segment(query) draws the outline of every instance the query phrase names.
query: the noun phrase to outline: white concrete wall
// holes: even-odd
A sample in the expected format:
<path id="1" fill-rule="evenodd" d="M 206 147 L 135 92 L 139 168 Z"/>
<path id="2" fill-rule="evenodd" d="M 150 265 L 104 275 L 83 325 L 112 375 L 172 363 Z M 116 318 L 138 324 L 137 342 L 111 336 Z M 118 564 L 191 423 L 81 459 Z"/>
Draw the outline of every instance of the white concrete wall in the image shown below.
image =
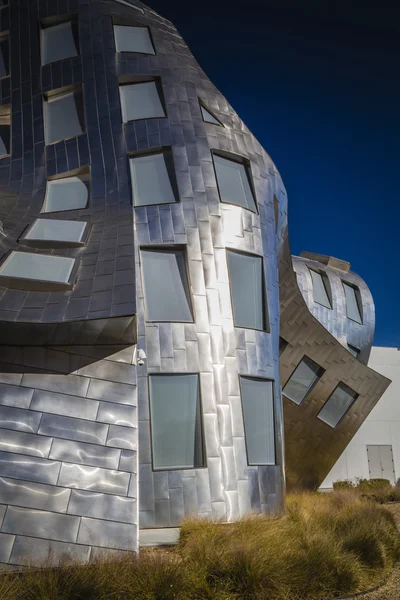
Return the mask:
<path id="1" fill-rule="evenodd" d="M 320 488 L 331 488 L 334 481 L 361 478 L 369 478 L 369 474 L 366 445 L 391 445 L 393 450 L 395 477 L 400 479 L 400 350 L 396 348 L 380 347 L 373 347 L 368 366 L 392 380 L 391 384 L 334 466 L 322 484 Z"/>

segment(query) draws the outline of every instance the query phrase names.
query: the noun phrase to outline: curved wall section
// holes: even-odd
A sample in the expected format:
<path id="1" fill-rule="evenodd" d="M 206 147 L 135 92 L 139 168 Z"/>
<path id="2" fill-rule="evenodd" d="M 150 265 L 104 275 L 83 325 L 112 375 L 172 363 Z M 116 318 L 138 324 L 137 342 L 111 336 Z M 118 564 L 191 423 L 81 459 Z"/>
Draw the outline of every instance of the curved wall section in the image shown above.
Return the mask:
<path id="1" fill-rule="evenodd" d="M 361 277 L 349 270 L 350 264 L 330 257 L 306 253 L 302 253 L 300 257 L 292 257 L 294 270 L 297 277 L 297 283 L 305 301 L 311 313 L 337 340 L 363 363 L 367 364 L 373 340 L 375 324 L 375 312 L 373 298 L 367 285 Z M 318 292 L 315 288 L 319 281 L 313 282 L 314 273 L 322 276 L 322 285 L 326 288 L 329 307 L 318 302 Z M 352 297 L 346 297 L 346 284 L 347 286 L 347 294 Z"/>

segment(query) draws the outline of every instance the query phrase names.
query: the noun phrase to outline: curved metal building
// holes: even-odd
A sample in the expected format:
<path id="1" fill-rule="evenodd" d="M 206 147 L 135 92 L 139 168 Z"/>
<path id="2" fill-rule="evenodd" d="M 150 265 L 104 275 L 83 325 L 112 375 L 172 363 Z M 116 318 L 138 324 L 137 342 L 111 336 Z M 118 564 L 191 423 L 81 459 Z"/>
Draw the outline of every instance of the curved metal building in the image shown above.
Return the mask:
<path id="1" fill-rule="evenodd" d="M 281 508 L 284 488 L 282 418 L 278 355 L 279 325 L 277 227 L 285 215 L 285 190 L 273 162 L 200 68 L 172 24 L 139 2 L 104 0 L 32 1 L 1 2 L 0 127 L 0 334 L 0 563 L 15 566 L 69 557 L 85 561 L 111 549 L 136 551 L 138 544 L 168 534 L 187 516 L 211 516 L 231 521 L 251 510 L 267 512 Z"/>

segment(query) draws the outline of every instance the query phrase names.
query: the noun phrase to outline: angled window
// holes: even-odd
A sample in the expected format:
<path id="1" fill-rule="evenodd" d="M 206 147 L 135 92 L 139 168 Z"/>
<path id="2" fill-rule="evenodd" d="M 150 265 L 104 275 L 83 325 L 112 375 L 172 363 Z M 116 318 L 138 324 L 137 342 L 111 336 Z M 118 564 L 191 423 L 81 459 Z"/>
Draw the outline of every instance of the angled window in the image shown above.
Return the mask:
<path id="1" fill-rule="evenodd" d="M 45 141 L 46 145 L 82 134 L 85 130 L 84 120 L 83 95 L 81 86 L 73 86 L 67 90 L 60 93 L 53 92 L 45 98 Z"/>
<path id="2" fill-rule="evenodd" d="M 244 254 L 234 251 L 228 251 L 228 268 L 231 287 L 231 293 L 235 326 L 268 331 L 268 319 L 264 288 L 263 261 L 261 257 L 252 255 Z"/>
<path id="3" fill-rule="evenodd" d="M 0 157 L 8 155 L 11 153 L 11 105 L 0 107 Z"/>
<path id="4" fill-rule="evenodd" d="M 89 169 L 84 169 L 75 176 L 73 175 L 47 181 L 45 200 L 41 212 L 46 213 L 83 209 L 87 207 L 89 198 L 90 182 Z"/>
<path id="5" fill-rule="evenodd" d="M 63 247 L 78 246 L 83 245 L 83 239 L 87 223 L 84 221 L 77 221 L 39 218 L 35 220 L 33 224 L 24 236 L 20 241 L 24 244 L 39 248 Z"/>
<path id="6" fill-rule="evenodd" d="M 289 399 L 299 405 L 301 403 L 317 381 L 322 375 L 324 371 L 319 365 L 307 357 L 304 357 L 294 371 L 283 389 L 282 393 Z"/>
<path id="7" fill-rule="evenodd" d="M 346 282 L 342 282 L 344 288 L 346 301 L 347 317 L 356 322 L 362 324 L 361 305 L 359 294 L 359 290 Z"/>
<path id="8" fill-rule="evenodd" d="M 318 418 L 333 428 L 338 424 L 352 404 L 357 398 L 359 395 L 343 383 L 340 383 L 329 398 L 317 416 Z"/>
<path id="9" fill-rule="evenodd" d="M 130 166 L 133 189 L 133 202 L 135 206 L 172 203 L 178 201 L 178 194 L 175 176 L 172 153 L 169 149 L 161 152 L 134 157 L 130 158 Z"/>
<path id="10" fill-rule="evenodd" d="M 141 249 L 141 260 L 147 321 L 188 322 L 193 321 L 184 250 Z"/>
<path id="11" fill-rule="evenodd" d="M 254 195 L 250 181 L 250 175 L 249 166 L 244 159 L 237 158 L 237 159 L 226 158 L 218 154 L 214 153 L 214 162 L 217 182 L 221 201 L 227 203 L 237 205 L 250 210 L 256 213 L 256 207 Z"/>
<path id="12" fill-rule="evenodd" d="M 10 65 L 9 46 L 9 42 L 8 33 L 0 35 L 0 79 L 9 76 L 10 72 Z"/>
<path id="13" fill-rule="evenodd" d="M 47 255 L 13 251 L 7 258 L 0 267 L 0 280 L 10 287 L 26 289 L 46 289 L 48 290 L 67 289 L 71 287 L 69 282 L 75 260 L 70 258 L 51 255 Z M 32 285 L 35 283 L 40 285 Z"/>
<path id="14" fill-rule="evenodd" d="M 52 21 L 45 20 L 42 24 L 41 35 L 41 51 L 42 65 L 74 57 L 78 55 L 78 33 L 76 20 L 69 20 L 59 23 Z"/>
<path id="15" fill-rule="evenodd" d="M 205 105 L 201 100 L 199 100 L 203 121 L 219 126 L 223 126 L 222 124 Z"/>
<path id="16" fill-rule="evenodd" d="M 275 228 L 275 232 L 279 231 L 278 230 L 279 224 L 279 202 L 275 194 L 273 197 L 274 210 Z"/>
<path id="17" fill-rule="evenodd" d="M 136 26 L 125 24 L 114 17 L 114 31 L 116 50 L 118 52 L 130 52 L 155 55 L 154 47 L 150 35 L 149 28 L 142 26 Z"/>
<path id="18" fill-rule="evenodd" d="M 359 358 L 358 357 L 360 353 L 360 349 L 353 346 L 349 344 L 348 345 L 348 350 L 355 358 Z"/>
<path id="19" fill-rule="evenodd" d="M 327 280 L 326 276 L 312 269 L 309 269 L 311 276 L 313 285 L 313 289 L 314 301 L 315 302 L 330 309 L 332 308 L 327 291 Z"/>
<path id="20" fill-rule="evenodd" d="M 154 470 L 199 468 L 204 466 L 204 456 L 202 438 L 202 427 L 199 376 L 195 374 L 184 374 L 180 375 L 149 375 L 149 381 L 153 466 Z"/>
<path id="21" fill-rule="evenodd" d="M 135 120 L 143 119 L 160 118 L 166 117 L 163 102 L 160 82 L 155 80 L 142 82 L 128 83 L 119 86 L 121 103 L 122 117 L 124 123 Z"/>
<path id="22" fill-rule="evenodd" d="M 274 403 L 273 382 L 265 380 L 241 376 L 240 381 L 244 424 L 248 463 L 250 465 L 275 465 L 275 436 L 274 413 Z"/>

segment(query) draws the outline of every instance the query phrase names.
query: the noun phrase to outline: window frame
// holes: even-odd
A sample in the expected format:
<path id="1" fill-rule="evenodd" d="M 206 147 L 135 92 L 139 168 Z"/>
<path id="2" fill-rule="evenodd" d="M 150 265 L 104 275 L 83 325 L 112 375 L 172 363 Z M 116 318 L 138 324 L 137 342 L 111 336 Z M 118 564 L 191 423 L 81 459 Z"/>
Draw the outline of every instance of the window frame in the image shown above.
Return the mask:
<path id="1" fill-rule="evenodd" d="M 79 136 L 87 134 L 87 125 L 85 108 L 84 87 L 84 83 L 79 83 L 49 91 L 42 94 L 43 102 L 43 114 L 44 136 L 44 142 L 45 148 L 48 146 L 52 146 L 60 142 L 79 137 Z M 80 93 L 82 101 L 82 117 L 83 131 L 67 137 L 58 139 L 54 141 L 48 142 L 46 138 L 47 136 L 48 125 L 47 120 L 47 104 L 49 100 L 54 102 L 57 97 L 64 96 L 73 92 L 75 104 L 75 95 Z M 78 120 L 80 120 L 79 111 L 79 106 L 76 106 L 77 110 Z"/>
<path id="2" fill-rule="evenodd" d="M 78 14 L 64 14 L 62 15 L 58 15 L 54 17 L 50 17 L 41 19 L 39 25 L 39 35 L 40 57 L 41 68 L 52 64 L 59 63 L 65 60 L 71 60 L 80 56 L 79 22 L 79 18 Z M 44 32 L 52 27 L 66 23 L 71 23 L 71 30 L 77 53 L 76 55 L 70 56 L 52 61 L 43 63 Z"/>
<path id="3" fill-rule="evenodd" d="M 17 289 L 27 291 L 45 291 L 49 292 L 60 291 L 68 291 L 73 289 L 74 284 L 79 266 L 80 262 L 79 259 L 70 257 L 61 256 L 39 252 L 26 252 L 17 249 L 8 251 L 1 261 L 0 265 L 0 285 L 4 284 L 11 289 Z M 46 258 L 50 256 L 60 258 L 68 258 L 73 260 L 72 268 L 67 282 L 53 281 L 41 279 L 17 277 L 10 275 L 2 275 L 1 270 L 2 268 L 14 253 L 25 254 L 34 254 L 38 256 L 45 256 Z"/>
<path id="4" fill-rule="evenodd" d="M 176 169 L 173 149 L 170 145 L 166 147 L 154 148 L 141 152 L 128 153 L 129 167 L 129 174 L 131 186 L 132 200 L 132 205 L 134 209 L 137 208 L 152 206 L 160 206 L 177 204 L 181 202 L 176 174 Z M 173 195 L 175 198 L 175 202 L 156 203 L 144 204 L 135 204 L 134 184 L 134 180 L 132 173 L 131 160 L 148 156 L 158 155 L 163 153 L 167 174 L 170 182 Z M 169 169 L 165 158 L 166 154 L 170 159 L 173 167 Z"/>
<path id="5" fill-rule="evenodd" d="M 301 406 L 304 402 L 313 389 L 321 379 L 324 374 L 326 370 L 322 367 L 315 361 L 308 356 L 309 355 L 304 354 L 291 373 L 282 389 L 282 395 L 288 400 L 297 406 Z M 285 394 L 284 390 L 287 385 L 290 381 L 296 371 L 302 363 L 307 361 L 311 362 L 318 367 L 318 372 L 314 380 L 306 391 L 300 402 L 297 402 Z"/>
<path id="6" fill-rule="evenodd" d="M 48 218 L 39 216 L 29 225 L 24 230 L 18 239 L 19 244 L 27 247 L 39 249 L 50 249 L 73 248 L 78 248 L 86 245 L 90 231 L 89 222 L 83 218 L 82 220 L 76 219 L 66 219 Z M 27 237 L 39 220 L 44 221 L 56 221 L 80 223 L 84 224 L 81 238 L 79 241 L 33 238 L 29 238 Z"/>
<path id="7" fill-rule="evenodd" d="M 210 125 L 219 126 L 223 128 L 224 128 L 224 126 L 220 119 L 214 114 L 214 112 L 209 109 L 206 103 L 199 97 L 198 98 L 202 120 L 202 121 Z M 205 120 L 203 115 L 202 108 L 206 110 L 217 122 L 218 123 L 213 123 Z"/>
<path id="8" fill-rule="evenodd" d="M 216 183 L 219 199 L 221 204 L 225 204 L 231 206 L 235 206 L 243 210 L 247 210 L 254 214 L 259 214 L 258 202 L 254 183 L 252 169 L 250 160 L 243 156 L 226 152 L 222 150 L 211 149 L 212 161 Z M 228 161 L 240 164 L 244 167 L 247 178 L 250 188 L 254 203 L 255 210 L 238 204 L 222 200 L 214 157 L 218 156 Z"/>
<path id="9" fill-rule="evenodd" d="M 321 408 L 318 412 L 316 416 L 319 420 L 327 426 L 334 430 L 336 429 L 347 414 L 356 401 L 360 396 L 360 395 L 351 388 L 348 385 L 341 381 L 339 382 L 326 400 Z M 353 400 L 349 405 L 341 417 L 334 426 L 331 425 L 322 419 L 319 416 L 324 407 L 325 407 L 336 391 L 340 387 L 345 388 L 350 391 L 354 395 Z"/>
<path id="10" fill-rule="evenodd" d="M 238 328 L 253 331 L 260 331 L 266 333 L 271 333 L 270 319 L 269 315 L 270 315 L 268 303 L 268 295 L 266 292 L 266 279 L 264 261 L 264 256 L 242 251 L 235 248 L 225 247 L 229 285 L 234 328 Z M 232 283 L 229 266 L 229 252 L 234 253 L 253 258 L 257 258 L 261 259 L 262 287 L 262 305 L 263 329 L 253 328 L 236 325 L 235 321 L 234 306 Z"/>
<path id="11" fill-rule="evenodd" d="M 153 56 L 157 55 L 154 40 L 151 29 L 149 26 L 137 23 L 123 18 L 113 14 L 112 19 L 114 42 L 115 54 L 138 54 L 142 56 Z M 117 43 L 114 26 L 127 27 L 131 27 L 138 28 L 147 29 L 149 37 L 150 42 L 153 49 L 153 53 L 142 52 L 131 50 L 127 50 L 117 51 Z"/>
<path id="12" fill-rule="evenodd" d="M 0 33 L 0 44 L 7 42 L 8 44 L 8 74 L 4 75 L 0 77 L 0 81 L 1 81 L 11 76 L 11 53 L 10 36 L 10 32 L 11 31 L 7 30 Z M 11 138 L 10 140 L 10 145 L 11 143 Z"/>
<path id="13" fill-rule="evenodd" d="M 333 310 L 332 292 L 329 279 L 327 274 L 323 271 L 319 270 L 316 268 L 308 266 L 308 270 L 309 270 L 312 283 L 313 295 L 313 299 L 314 303 L 325 308 L 329 310 Z M 312 276 L 311 272 L 313 272 L 320 276 L 328 301 L 329 307 L 316 300 L 315 289 L 314 281 Z"/>
<path id="14" fill-rule="evenodd" d="M 192 288 L 190 276 L 189 263 L 187 252 L 187 245 L 157 244 L 152 245 L 146 244 L 139 247 L 139 266 L 143 295 L 144 311 L 145 323 L 195 323 L 196 321 L 195 307 L 194 306 Z M 142 250 L 149 251 L 170 253 L 175 252 L 180 252 L 183 254 L 188 286 L 188 299 L 189 307 L 192 317 L 191 321 L 154 320 L 149 320 L 147 306 L 145 291 L 143 265 L 141 255 Z"/>
<path id="15" fill-rule="evenodd" d="M 360 325 L 364 324 L 363 316 L 364 318 L 363 311 L 362 300 L 361 293 L 358 286 L 342 279 L 341 281 L 344 293 L 346 308 L 346 317 L 356 324 Z M 346 291 L 345 285 L 353 289 L 355 297 L 357 307 L 360 319 L 360 321 L 356 320 L 349 316 L 348 311 L 348 307 Z"/>
<path id="16" fill-rule="evenodd" d="M 4 154 L 0 154 L 0 160 L 3 158 L 10 157 L 12 154 L 12 108 L 10 104 L 6 105 L 0 106 L 0 127 L 9 127 L 9 148 L 8 153 Z"/>
<path id="17" fill-rule="evenodd" d="M 90 165 L 73 170 L 61 173 L 54 176 L 51 176 L 46 179 L 46 183 L 44 196 L 42 206 L 39 215 L 56 215 L 65 212 L 77 212 L 87 210 L 91 205 L 91 170 Z M 57 181 L 65 179 L 73 178 L 75 177 L 81 179 L 88 191 L 88 198 L 85 207 L 79 208 L 66 209 L 55 211 L 49 211 L 43 210 L 47 204 L 47 196 L 48 184 Z"/>
<path id="18" fill-rule="evenodd" d="M 264 466 L 277 466 L 277 450 L 278 446 L 277 433 L 277 415 L 275 397 L 275 381 L 269 378 L 255 377 L 251 375 L 245 375 L 239 372 L 239 378 L 240 400 L 242 415 L 243 423 L 244 437 L 246 452 L 246 456 L 247 466 L 251 467 Z M 270 383 L 272 384 L 272 402 L 273 418 L 274 434 L 273 438 L 274 444 L 274 463 L 250 463 L 249 458 L 246 429 L 245 422 L 244 410 L 243 401 L 242 382 L 242 378 Z"/>
<path id="19" fill-rule="evenodd" d="M 118 79 L 118 89 L 121 120 L 123 126 L 140 121 L 160 119 L 168 119 L 168 114 L 162 84 L 162 76 L 120 76 Z M 164 116 L 144 117 L 136 119 L 130 119 L 125 122 L 123 115 L 121 92 L 121 88 L 124 87 L 144 84 L 147 83 L 154 83 L 155 85 L 160 103 L 164 112 Z"/>
<path id="20" fill-rule="evenodd" d="M 347 342 L 348 349 L 351 355 L 358 360 L 361 350 L 361 349 Z"/>
<path id="21" fill-rule="evenodd" d="M 147 377 L 147 389 L 148 393 L 149 415 L 150 441 L 151 462 L 152 472 L 161 472 L 190 470 L 203 469 L 208 468 L 207 454 L 205 432 L 202 393 L 200 372 L 150 372 Z M 202 448 L 202 466 L 187 467 L 157 468 L 154 465 L 153 434 L 153 423 L 151 403 L 151 398 L 150 377 L 160 377 L 179 376 L 181 375 L 197 375 L 200 416 L 200 436 Z"/>

